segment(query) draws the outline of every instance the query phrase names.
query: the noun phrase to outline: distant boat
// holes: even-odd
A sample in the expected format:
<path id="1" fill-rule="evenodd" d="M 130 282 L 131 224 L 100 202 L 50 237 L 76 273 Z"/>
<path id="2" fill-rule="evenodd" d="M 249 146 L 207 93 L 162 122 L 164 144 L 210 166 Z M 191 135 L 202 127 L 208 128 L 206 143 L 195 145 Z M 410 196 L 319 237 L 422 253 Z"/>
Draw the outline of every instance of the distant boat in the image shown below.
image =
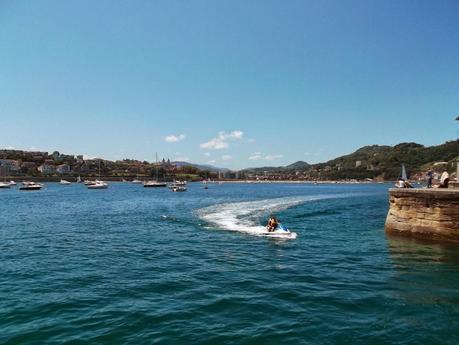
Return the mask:
<path id="1" fill-rule="evenodd" d="M 44 185 L 40 183 L 25 181 L 23 183 L 22 181 L 22 186 L 19 187 L 20 190 L 28 190 L 26 191 L 35 190 L 40 190 Z"/>
<path id="2" fill-rule="evenodd" d="M 402 163 L 401 179 L 404 179 L 402 180 L 406 181 L 408 180 L 406 171 L 404 163 L 403 165 Z"/>
<path id="3" fill-rule="evenodd" d="M 61 185 L 69 185 L 72 183 L 66 180 L 62 179 L 61 179 L 60 182 Z"/>
<path id="4" fill-rule="evenodd" d="M 76 181 L 77 183 L 81 183 L 82 181 L 80 176 L 78 176 Z"/>
<path id="5" fill-rule="evenodd" d="M 11 182 L 7 182 L 6 179 L 6 170 L 5 168 L 4 182 L 0 182 L 0 188 L 10 188 L 11 186 Z"/>
<path id="6" fill-rule="evenodd" d="M 3 189 L 10 188 L 11 186 L 12 185 L 8 182 L 0 182 L 0 188 Z"/>
<path id="7" fill-rule="evenodd" d="M 106 189 L 108 188 L 108 184 L 103 181 L 101 181 L 97 180 L 96 182 L 87 186 L 88 189 Z"/>
<path id="8" fill-rule="evenodd" d="M 401 176 L 396 183 L 394 187 L 397 188 L 412 188 L 412 186 L 409 182 L 407 176 L 406 169 L 404 164 L 402 164 L 401 175 Z"/>
<path id="9" fill-rule="evenodd" d="M 152 187 L 167 187 L 167 183 L 158 181 L 158 171 L 157 156 L 157 152 L 156 155 L 156 165 L 155 163 L 156 169 L 156 180 L 154 181 L 145 181 L 143 184 L 143 186 L 147 188 Z"/>
<path id="10" fill-rule="evenodd" d="M 142 184 L 143 182 L 142 181 L 138 179 L 135 179 L 131 182 L 134 184 Z"/>
<path id="11" fill-rule="evenodd" d="M 152 181 L 145 181 L 143 184 L 143 186 L 148 188 L 149 187 L 166 187 L 167 185 L 168 184 L 164 182 Z"/>
<path id="12" fill-rule="evenodd" d="M 183 186 L 173 186 L 171 189 L 172 192 L 183 192 L 187 191 L 187 187 Z"/>
<path id="13" fill-rule="evenodd" d="M 171 189 L 175 187 L 183 187 L 187 185 L 187 182 L 185 181 L 181 181 L 177 180 L 167 186 Z"/>
<path id="14" fill-rule="evenodd" d="M 12 180 L 8 183 L 13 186 L 17 185 L 18 184 L 14 181 Z"/>
<path id="15" fill-rule="evenodd" d="M 101 167 L 101 161 L 99 158 L 99 179 L 98 179 L 94 181 L 85 181 L 85 183 L 84 183 L 87 187 L 89 189 L 106 189 L 108 188 L 108 184 L 105 182 L 100 180 L 101 173 L 100 175 Z"/>

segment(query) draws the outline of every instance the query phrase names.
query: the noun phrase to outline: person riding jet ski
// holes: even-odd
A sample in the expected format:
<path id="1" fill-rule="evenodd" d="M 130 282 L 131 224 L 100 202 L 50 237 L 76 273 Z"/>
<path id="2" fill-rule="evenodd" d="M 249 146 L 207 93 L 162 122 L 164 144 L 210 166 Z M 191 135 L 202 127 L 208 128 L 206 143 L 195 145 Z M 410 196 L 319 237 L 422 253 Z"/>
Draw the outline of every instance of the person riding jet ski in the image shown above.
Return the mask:
<path id="1" fill-rule="evenodd" d="M 275 231 L 279 224 L 279 223 L 275 216 L 271 215 L 268 221 L 267 228 L 268 231 L 271 232 Z"/>

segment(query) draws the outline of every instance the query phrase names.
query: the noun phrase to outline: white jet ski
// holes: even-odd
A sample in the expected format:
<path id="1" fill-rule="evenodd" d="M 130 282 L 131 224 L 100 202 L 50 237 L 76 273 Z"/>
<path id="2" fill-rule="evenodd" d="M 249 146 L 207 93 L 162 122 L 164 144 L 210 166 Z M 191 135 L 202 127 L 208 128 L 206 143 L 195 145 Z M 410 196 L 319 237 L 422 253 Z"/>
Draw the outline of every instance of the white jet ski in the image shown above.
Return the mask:
<path id="1" fill-rule="evenodd" d="M 286 227 L 281 224 L 278 224 L 277 228 L 273 231 L 268 231 L 266 228 L 264 232 L 263 231 L 260 235 L 268 237 L 277 238 L 285 238 L 294 239 L 298 236 L 297 235 L 296 233 L 292 232 Z"/>

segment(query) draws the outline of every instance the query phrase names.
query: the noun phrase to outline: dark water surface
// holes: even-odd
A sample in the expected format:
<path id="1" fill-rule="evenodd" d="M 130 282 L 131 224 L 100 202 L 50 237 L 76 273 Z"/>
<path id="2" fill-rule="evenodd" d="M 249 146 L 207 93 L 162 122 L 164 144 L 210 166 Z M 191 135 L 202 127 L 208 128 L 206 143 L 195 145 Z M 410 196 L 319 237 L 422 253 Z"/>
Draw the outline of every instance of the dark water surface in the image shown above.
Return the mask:
<path id="1" fill-rule="evenodd" d="M 191 185 L 187 193 L 172 193 L 165 189 L 147 189 L 138 185 L 115 183 L 107 190 L 88 190 L 82 185 L 61 186 L 49 183 L 46 189 L 36 192 L 21 192 L 15 189 L 0 191 L 0 344 L 347 344 L 459 344 L 459 248 L 441 244 L 425 243 L 384 235 L 384 222 L 387 211 L 387 185 L 212 185 L 205 191 L 200 184 Z M 278 240 L 257 236 L 254 232 L 272 211 L 299 235 L 295 240 Z M 228 231 L 235 226 L 241 231 Z"/>

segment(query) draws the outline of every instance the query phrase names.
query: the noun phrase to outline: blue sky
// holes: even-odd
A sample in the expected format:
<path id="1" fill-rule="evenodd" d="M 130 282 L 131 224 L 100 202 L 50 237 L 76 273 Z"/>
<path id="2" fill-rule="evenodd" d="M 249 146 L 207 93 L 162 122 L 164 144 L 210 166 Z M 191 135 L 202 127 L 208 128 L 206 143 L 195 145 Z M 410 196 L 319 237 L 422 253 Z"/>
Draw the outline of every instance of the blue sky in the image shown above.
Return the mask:
<path id="1" fill-rule="evenodd" d="M 130 158 L 153 160 L 157 150 L 160 156 L 233 168 L 288 164 L 298 160 L 321 162 L 352 151 L 367 144 L 393 144 L 409 141 L 430 145 L 457 138 L 458 124 L 453 120 L 459 113 L 459 1 L 268 1 L 17 1 L 0 1 L 0 147 L 49 150 L 115 159 Z"/>

